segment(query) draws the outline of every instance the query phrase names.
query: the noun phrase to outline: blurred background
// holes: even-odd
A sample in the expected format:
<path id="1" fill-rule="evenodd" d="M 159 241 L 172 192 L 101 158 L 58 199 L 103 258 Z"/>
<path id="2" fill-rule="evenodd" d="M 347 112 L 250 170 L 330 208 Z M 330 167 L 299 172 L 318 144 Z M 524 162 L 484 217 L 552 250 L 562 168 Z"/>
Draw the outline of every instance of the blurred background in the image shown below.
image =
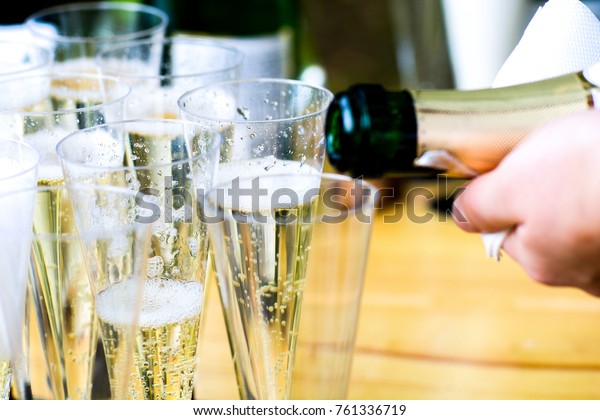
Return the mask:
<path id="1" fill-rule="evenodd" d="M 336 92 L 355 82 L 379 83 L 390 89 L 409 88 L 470 88 L 487 87 L 522 35 L 523 31 L 538 7 L 546 2 L 541 0 L 373 0 L 367 2 L 359 0 L 258 0 L 246 2 L 235 1 L 221 1 L 232 6 L 227 10 L 235 10 L 235 5 L 245 3 L 250 7 L 261 5 L 265 11 L 279 9 L 293 15 L 281 18 L 280 24 L 291 24 L 296 35 L 297 72 L 294 76 L 301 77 L 300 71 L 310 64 L 320 66 L 323 72 L 312 78 Z M 179 22 L 183 14 L 189 14 L 185 30 L 207 34 L 219 27 L 228 28 L 232 26 L 233 16 L 208 24 L 200 18 L 204 5 L 214 1 L 168 0 L 133 0 L 160 7 L 170 12 L 173 20 Z M 76 2 L 71 0 L 36 0 L 16 3 L 0 15 L 0 25 L 18 25 L 34 12 L 55 5 Z M 600 10 L 600 0 L 585 0 L 585 4 L 598 14 Z M 246 22 L 256 17 L 241 16 Z M 258 30 L 258 20 L 253 30 Z"/>
<path id="2" fill-rule="evenodd" d="M 373 234 L 349 397 L 358 399 L 485 398 L 599 399 L 600 391 L 600 303 L 579 291 L 547 288 L 533 283 L 512 261 L 503 258 L 502 263 L 486 260 L 480 238 L 460 231 L 443 212 L 429 223 L 415 223 L 394 217 L 394 206 L 382 210 Z M 286 24 L 294 31 L 294 62 L 290 76 L 327 86 L 334 94 L 354 83 L 378 83 L 389 89 L 414 88 L 452 88 L 469 89 L 490 87 L 496 74 L 517 43 L 531 18 L 544 1 L 532 0 L 269 0 L 244 1 L 160 0 L 152 2 L 168 10 L 176 3 L 181 6 L 173 31 L 208 33 L 242 29 L 253 33 L 252 23 L 264 23 L 273 31 Z M 198 399 L 236 398 L 237 392 L 218 305 L 213 298 L 207 310 L 208 323 L 201 353 Z M 42 8 L 68 2 L 44 0 L 15 2 L 0 15 L 0 23 L 8 34 L 30 14 Z M 390 178 L 375 181 L 396 187 L 398 193 L 426 185 L 438 198 L 438 207 L 448 196 L 448 191 L 437 191 L 440 186 Z M 224 19 L 204 19 L 202 9 L 206 3 L 236 4 L 230 7 Z M 600 0 L 583 1 L 600 17 Z M 258 18 L 236 8 L 263 8 Z M 431 203 L 418 201 L 412 211 L 424 212 Z M 288 14 L 269 13 L 271 6 Z"/>

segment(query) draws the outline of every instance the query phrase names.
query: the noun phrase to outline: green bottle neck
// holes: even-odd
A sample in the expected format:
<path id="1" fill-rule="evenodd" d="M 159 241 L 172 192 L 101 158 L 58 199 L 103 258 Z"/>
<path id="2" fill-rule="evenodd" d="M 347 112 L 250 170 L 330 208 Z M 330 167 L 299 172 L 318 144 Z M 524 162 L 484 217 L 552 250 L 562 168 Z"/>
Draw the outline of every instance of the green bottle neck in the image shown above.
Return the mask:
<path id="1" fill-rule="evenodd" d="M 409 91 L 389 92 L 378 85 L 359 84 L 352 86 L 346 91 L 336 95 L 329 108 L 326 123 L 326 142 L 329 161 L 339 172 L 351 172 L 354 176 L 377 177 L 391 169 L 400 172 L 413 168 L 413 162 L 417 155 L 417 124 L 413 98 Z"/>

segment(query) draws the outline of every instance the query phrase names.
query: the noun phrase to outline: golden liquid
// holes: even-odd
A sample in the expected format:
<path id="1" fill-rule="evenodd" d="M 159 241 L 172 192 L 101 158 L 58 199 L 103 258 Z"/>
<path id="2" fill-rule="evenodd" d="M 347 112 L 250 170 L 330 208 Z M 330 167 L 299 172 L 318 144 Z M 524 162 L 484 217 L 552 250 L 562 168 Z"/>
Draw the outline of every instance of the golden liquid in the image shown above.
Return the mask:
<path id="1" fill-rule="evenodd" d="M 70 90 L 69 95 L 52 95 L 23 109 L 24 117 L 18 117 L 23 119 L 23 135 L 34 134 L 42 131 L 46 132 L 45 136 L 56 145 L 61 140 L 62 136 L 52 136 L 52 131 L 56 129 L 67 133 L 106 122 L 103 107 L 96 107 L 101 103 L 97 94 L 87 95 L 83 93 L 79 96 L 77 86 L 52 86 L 56 89 Z M 50 148 L 45 153 L 54 152 L 54 149 Z M 84 86 L 81 88 L 90 88 L 90 86 Z M 70 79 L 63 79 L 66 83 Z"/>
<path id="2" fill-rule="evenodd" d="M 11 380 L 12 373 L 11 371 L 10 360 L 0 360 L 0 400 L 8 400 L 10 396 Z"/>
<path id="3" fill-rule="evenodd" d="M 61 188 L 37 194 L 34 212 L 34 234 L 31 253 L 29 306 L 34 311 L 29 315 L 35 318 L 45 361 L 45 375 L 54 399 L 91 399 L 91 384 L 94 360 L 97 343 L 97 325 L 92 294 L 82 250 L 78 238 L 70 202 Z M 60 185 L 62 180 L 42 181 L 37 182 L 41 185 Z M 37 375 L 41 372 L 32 370 L 30 375 Z"/>
<path id="4" fill-rule="evenodd" d="M 208 239 L 205 226 L 201 222 L 196 211 L 196 189 L 194 183 L 193 162 L 173 163 L 189 158 L 189 151 L 178 129 L 174 131 L 170 127 L 179 128 L 178 124 L 166 127 L 153 124 L 140 123 L 131 127 L 127 134 L 128 140 L 123 150 L 120 143 L 116 145 L 115 155 L 123 160 L 117 164 L 126 166 L 115 171 L 99 172 L 93 168 L 87 173 L 79 169 L 78 177 L 83 176 L 86 183 L 126 186 L 132 190 L 147 194 L 144 199 L 144 208 L 151 207 L 155 219 L 141 222 L 152 224 L 151 231 L 150 252 L 146 273 L 149 280 L 166 279 L 186 281 L 196 280 L 203 282 L 208 270 Z M 123 389 L 123 381 L 118 372 L 127 370 L 129 354 L 125 349 L 130 345 L 128 341 L 130 327 L 115 324 L 111 329 L 106 318 L 101 328 L 104 349 L 108 367 L 112 395 L 118 398 L 189 398 L 189 391 L 182 385 L 179 391 L 152 389 L 146 393 L 143 386 L 128 395 Z M 188 369 L 183 365 L 176 369 Z"/>
<path id="5" fill-rule="evenodd" d="M 196 282 L 184 282 L 162 278 L 160 279 L 149 279 L 145 282 L 138 327 L 133 332 L 126 316 L 120 319 L 114 303 L 124 300 L 118 294 L 127 294 L 127 301 L 134 297 L 125 282 L 117 284 L 99 294 L 97 298 L 98 311 L 109 373 L 112 381 L 117 381 L 119 377 L 118 367 L 123 365 L 124 357 L 122 343 L 130 342 L 128 336 L 133 333 L 135 337 L 134 365 L 129 381 L 128 399 L 145 400 L 191 399 L 192 395 L 195 369 L 197 344 L 203 298 L 203 289 L 201 284 Z"/>
<path id="6" fill-rule="evenodd" d="M 196 206 L 196 187 L 193 181 L 197 167 L 189 161 L 190 152 L 182 139 L 178 139 L 178 132 L 170 132 L 159 127 L 140 124 L 139 130 L 129 132 L 128 148 L 125 153 L 126 164 L 132 168 L 125 175 L 125 181 L 131 188 L 154 196 L 154 203 L 160 211 L 159 219 L 153 222 L 151 244 L 152 257 L 149 261 L 149 277 L 163 277 L 173 279 L 190 280 L 195 276 L 205 277 L 208 270 L 208 240 L 206 228 L 200 221 Z M 172 162 L 185 161 L 181 163 Z"/>
<path id="7" fill-rule="evenodd" d="M 26 310 L 31 321 L 25 331 L 28 337 L 25 350 L 29 356 L 31 364 L 26 380 L 34 398 L 62 398 L 90 399 L 92 365 L 97 341 L 93 306 L 90 294 L 88 280 L 79 245 L 72 241 L 60 244 L 53 243 L 46 237 L 34 241 L 31 259 L 31 277 L 27 293 Z M 62 172 L 55 151 L 56 144 L 66 135 L 79 129 L 105 122 L 104 108 L 83 109 L 98 105 L 105 99 L 96 92 L 103 92 L 99 80 L 83 78 L 62 78 L 56 77 L 50 88 L 49 96 L 37 101 L 48 86 L 40 80 L 39 91 L 31 87 L 34 91 L 25 96 L 35 100 L 24 103 L 21 110 L 12 116 L 6 112 L 0 119 L 0 129 L 23 137 L 23 141 L 33 146 L 40 153 L 39 186 L 63 185 Z M 71 227 L 60 221 L 58 215 L 63 204 L 57 196 L 36 205 L 36 231 L 47 233 L 62 231 L 70 232 Z M 59 284 L 58 279 L 63 279 L 64 284 Z"/>
<path id="8" fill-rule="evenodd" d="M 241 396 L 245 399 L 284 399 L 288 398 L 306 270 L 306 264 L 310 247 L 312 223 L 311 219 L 317 204 L 315 199 L 293 206 L 286 206 L 276 209 L 265 209 L 262 214 L 272 218 L 269 223 L 247 223 L 238 219 L 248 212 L 224 208 L 224 223 L 210 224 L 213 254 L 217 264 L 217 277 L 237 372 Z M 287 162 L 284 171 L 300 170 L 299 162 Z M 244 173 L 258 169 L 264 173 L 263 165 L 252 164 Z M 281 185 L 294 188 L 294 181 L 286 182 L 282 173 Z M 221 178 L 227 177 L 220 173 Z"/>

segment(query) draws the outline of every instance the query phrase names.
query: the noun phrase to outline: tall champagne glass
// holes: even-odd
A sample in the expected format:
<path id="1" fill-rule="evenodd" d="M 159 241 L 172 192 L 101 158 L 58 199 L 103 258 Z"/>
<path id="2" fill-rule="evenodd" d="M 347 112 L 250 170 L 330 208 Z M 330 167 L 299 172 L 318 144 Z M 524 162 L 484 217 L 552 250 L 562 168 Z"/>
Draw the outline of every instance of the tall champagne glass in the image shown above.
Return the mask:
<path id="1" fill-rule="evenodd" d="M 216 137 L 221 143 L 220 162 L 215 183 L 228 183 L 241 176 L 254 176 L 277 174 L 284 187 L 289 176 L 295 174 L 318 174 L 322 171 L 324 156 L 324 115 L 333 96 L 327 89 L 288 79 L 253 79 L 215 83 L 192 90 L 180 98 L 179 105 L 183 118 L 202 124 L 206 129 L 206 135 Z M 260 257 L 249 258 L 247 264 L 261 264 L 249 271 L 240 266 L 232 278 L 222 263 L 216 272 L 241 399 L 284 399 L 289 397 L 289 387 L 302 294 L 304 271 L 303 257 L 310 237 L 307 226 L 299 226 L 298 230 L 292 229 L 289 234 L 271 228 L 259 238 L 253 238 L 250 231 L 238 231 L 229 241 L 245 241 L 262 240 Z M 257 194 L 262 193 L 251 185 L 243 190 Z M 215 255 L 226 252 L 223 248 L 212 248 Z M 262 277 L 258 283 L 253 282 L 257 278 L 246 278 L 249 274 Z M 241 309 L 254 305 L 260 305 L 247 311 Z"/>
<path id="2" fill-rule="evenodd" d="M 262 398 L 307 398 L 326 399 L 344 396 L 350 371 L 362 284 L 373 217 L 375 188 L 365 182 L 341 175 L 306 172 L 284 175 L 275 173 L 239 177 L 217 184 L 205 195 L 204 210 L 214 252 L 219 280 L 227 311 L 238 319 L 242 330 L 237 337 L 243 339 L 248 349 L 256 386 Z"/>
<path id="3" fill-rule="evenodd" d="M 48 73 L 40 75 L 24 76 L 0 81 L 0 129 L 6 134 L 34 147 L 40 155 L 37 185 L 60 185 L 65 182 L 55 148 L 58 141 L 71 132 L 108 121 L 121 119 L 126 98 L 130 90 L 126 83 L 114 78 L 88 74 L 61 74 Z M 28 328 L 25 332 L 30 364 L 35 364 L 35 368 L 30 369 L 28 377 L 23 379 L 31 389 L 31 398 L 91 398 L 91 383 L 84 389 L 79 388 L 75 395 L 66 391 L 77 389 L 67 384 L 69 379 L 51 371 L 63 365 L 61 354 L 46 351 L 52 348 L 51 342 L 61 342 L 60 337 L 54 334 L 62 334 L 60 329 L 49 329 L 49 321 L 56 313 L 47 305 L 62 297 L 47 295 L 58 290 L 50 287 L 41 288 L 31 284 L 28 290 L 27 304 Z M 93 368 L 93 363 L 72 364 L 72 370 L 77 368 L 81 372 L 76 375 L 70 372 L 68 377 L 88 377 Z M 84 298 L 91 303 L 91 295 L 88 291 Z M 89 329 L 96 329 L 95 324 L 90 324 Z M 60 203 L 58 196 L 52 202 Z M 27 398 L 18 394 L 19 398 Z M 50 190 L 50 195 L 56 191 Z"/>
<path id="4" fill-rule="evenodd" d="M 107 186 L 67 184 L 60 187 L 44 187 L 54 189 L 61 188 L 62 196 L 69 196 L 85 263 L 93 297 L 96 316 L 103 321 L 102 340 L 105 349 L 110 387 L 110 395 L 112 399 L 128 399 L 130 377 L 135 376 L 133 364 L 137 335 L 135 328 L 139 319 L 146 273 L 147 256 L 151 237 L 151 225 L 145 222 L 141 214 L 144 209 L 140 207 L 138 193 L 127 188 L 119 188 Z M 111 328 L 106 328 L 106 320 L 110 320 Z M 70 235 L 65 239 L 74 239 L 74 235 Z"/>
<path id="5" fill-rule="evenodd" d="M 22 194 L 17 200 L 12 196 L 12 192 L 30 188 L 36 185 L 39 155 L 35 149 L 23 143 L 0 138 L 0 267 L 5 274 L 0 281 L 1 292 L 0 297 L 0 399 L 9 399 L 13 369 L 17 373 L 17 377 L 23 377 L 26 365 L 22 349 L 22 332 L 24 323 L 27 269 L 27 264 L 32 235 L 31 229 L 34 193 Z M 24 383 L 16 381 L 15 386 L 21 394 L 25 394 Z"/>
<path id="6" fill-rule="evenodd" d="M 239 78 L 244 58 L 242 52 L 226 44 L 211 40 L 192 37 L 177 36 L 158 42 L 147 40 L 141 40 L 118 44 L 104 49 L 96 56 L 96 63 L 101 74 L 117 77 L 131 85 L 132 89 L 126 110 L 127 118 L 177 118 L 180 114 L 176 103 L 180 96 L 191 89 L 211 83 Z M 204 290 L 205 300 L 213 288 L 212 262 L 210 263 Z M 203 349 L 203 326 L 206 321 L 206 310 L 201 320 L 199 354 Z M 198 354 L 198 362 L 202 361 L 202 355 Z"/>
<path id="7" fill-rule="evenodd" d="M 139 193 L 139 206 L 147 211 L 145 222 L 151 225 L 152 235 L 144 287 L 144 293 L 138 325 L 135 358 L 135 374 L 131 377 L 128 397 L 132 399 L 190 399 L 192 395 L 198 332 L 204 296 L 204 285 L 208 261 L 208 241 L 206 229 L 197 216 L 197 189 L 206 188 L 214 175 L 218 154 L 218 143 L 201 141 L 202 127 L 194 123 L 173 119 L 143 119 L 115 122 L 78 131 L 64 138 L 57 146 L 67 183 L 72 185 L 99 184 L 126 186 Z M 118 330 L 113 319 L 98 313 L 104 337 Z M 104 349 L 109 361 L 111 349 L 105 341 Z"/>

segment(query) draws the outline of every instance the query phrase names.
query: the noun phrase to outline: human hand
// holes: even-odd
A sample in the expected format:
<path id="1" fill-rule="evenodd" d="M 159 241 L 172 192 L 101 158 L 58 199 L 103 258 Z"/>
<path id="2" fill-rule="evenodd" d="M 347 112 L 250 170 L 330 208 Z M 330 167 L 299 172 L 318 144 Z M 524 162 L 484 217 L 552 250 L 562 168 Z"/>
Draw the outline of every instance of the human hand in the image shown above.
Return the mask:
<path id="1" fill-rule="evenodd" d="M 497 168 L 470 181 L 454 203 L 454 218 L 457 225 L 467 232 L 494 232 L 513 228 L 503 243 L 503 250 L 519 264 L 532 279 L 547 285 L 576 287 L 596 296 L 600 296 L 600 111 L 585 111 L 556 120 L 538 129 L 504 158 Z"/>

